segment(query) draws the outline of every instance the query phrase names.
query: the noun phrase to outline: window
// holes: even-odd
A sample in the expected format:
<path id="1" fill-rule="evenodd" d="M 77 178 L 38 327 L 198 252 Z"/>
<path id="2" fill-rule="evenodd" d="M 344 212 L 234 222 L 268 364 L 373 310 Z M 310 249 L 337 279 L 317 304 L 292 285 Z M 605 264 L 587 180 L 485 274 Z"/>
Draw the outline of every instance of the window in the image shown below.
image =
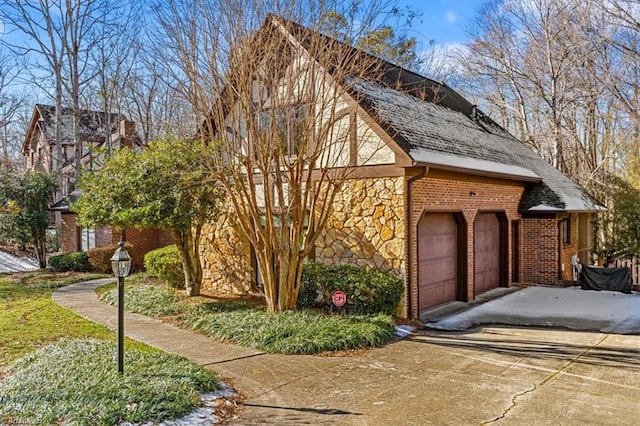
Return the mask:
<path id="1" fill-rule="evenodd" d="M 72 159 L 73 156 L 72 155 L 71 148 L 73 148 L 69 145 L 65 145 L 63 148 L 63 157 L 64 161 L 68 161 Z"/>
<path id="2" fill-rule="evenodd" d="M 572 243 L 571 242 L 571 233 L 570 218 L 566 218 L 566 219 L 561 220 L 560 225 L 562 240 L 563 244 L 567 245 Z"/>
<path id="3" fill-rule="evenodd" d="M 81 228 L 81 251 L 87 251 L 96 248 L 96 241 L 95 229 Z"/>
<path id="4" fill-rule="evenodd" d="M 276 137 L 285 156 L 297 156 L 299 143 L 304 137 L 304 121 L 306 114 L 306 107 L 299 105 L 293 105 L 286 107 L 265 109 L 261 112 L 258 125 L 261 130 Z"/>

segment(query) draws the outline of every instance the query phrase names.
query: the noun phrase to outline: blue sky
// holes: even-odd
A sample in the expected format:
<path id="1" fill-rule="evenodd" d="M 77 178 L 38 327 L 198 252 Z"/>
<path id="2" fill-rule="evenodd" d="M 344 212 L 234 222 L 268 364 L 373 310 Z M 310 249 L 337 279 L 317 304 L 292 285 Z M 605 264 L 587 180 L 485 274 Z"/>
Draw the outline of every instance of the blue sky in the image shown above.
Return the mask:
<path id="1" fill-rule="evenodd" d="M 465 42 L 467 38 L 465 28 L 474 17 L 477 10 L 485 0 L 400 0 L 401 7 L 408 6 L 414 10 L 422 13 L 422 17 L 416 18 L 407 35 L 416 37 L 419 41 L 424 43 L 432 39 L 438 44 L 453 45 Z"/>

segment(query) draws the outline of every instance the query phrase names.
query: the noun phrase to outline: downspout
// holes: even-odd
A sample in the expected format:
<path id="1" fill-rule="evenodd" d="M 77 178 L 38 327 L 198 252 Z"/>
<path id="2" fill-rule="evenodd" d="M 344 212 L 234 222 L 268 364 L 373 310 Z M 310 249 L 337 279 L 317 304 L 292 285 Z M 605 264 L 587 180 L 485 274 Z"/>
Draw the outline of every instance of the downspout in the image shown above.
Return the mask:
<path id="1" fill-rule="evenodd" d="M 413 274 L 412 261 L 411 238 L 412 228 L 411 206 L 412 194 L 412 185 L 414 181 L 425 176 L 428 172 L 428 167 L 423 167 L 420 173 L 407 179 L 407 185 L 405 193 L 405 204 L 404 202 L 406 223 L 405 230 L 405 251 L 407 261 L 405 266 L 406 282 L 406 317 L 412 319 L 413 317 L 412 302 L 412 278 Z"/>

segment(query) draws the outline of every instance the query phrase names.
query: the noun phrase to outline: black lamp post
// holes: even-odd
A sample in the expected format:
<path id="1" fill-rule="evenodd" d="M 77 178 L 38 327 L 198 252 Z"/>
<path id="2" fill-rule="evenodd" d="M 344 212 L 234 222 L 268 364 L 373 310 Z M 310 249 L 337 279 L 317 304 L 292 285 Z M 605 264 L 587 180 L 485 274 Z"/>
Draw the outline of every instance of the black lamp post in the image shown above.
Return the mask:
<path id="1" fill-rule="evenodd" d="M 125 242 L 121 240 L 118 244 L 119 248 L 115 252 L 111 259 L 114 276 L 118 278 L 118 372 L 122 374 L 124 370 L 124 278 L 129 274 L 131 266 L 131 259 L 128 253 L 124 248 Z"/>

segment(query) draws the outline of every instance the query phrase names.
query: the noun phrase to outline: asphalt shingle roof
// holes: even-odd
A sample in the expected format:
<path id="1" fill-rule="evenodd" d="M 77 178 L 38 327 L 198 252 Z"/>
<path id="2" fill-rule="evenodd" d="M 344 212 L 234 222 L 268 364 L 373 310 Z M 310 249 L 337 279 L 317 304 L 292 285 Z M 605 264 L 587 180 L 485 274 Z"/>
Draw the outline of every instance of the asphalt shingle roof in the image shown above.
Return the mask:
<path id="1" fill-rule="evenodd" d="M 72 144 L 74 140 L 74 135 L 76 132 L 81 139 L 89 141 L 98 141 L 104 139 L 107 128 L 110 130 L 116 129 L 118 122 L 122 119 L 120 115 L 115 113 L 106 114 L 103 112 L 97 111 L 81 110 L 79 114 L 79 128 L 74 131 L 73 124 L 73 112 L 71 108 L 62 108 L 62 126 L 61 128 L 63 144 Z M 35 107 L 40 113 L 42 130 L 46 137 L 52 144 L 55 140 L 55 106 L 39 104 Z"/>
<path id="2" fill-rule="evenodd" d="M 471 174 L 492 175 L 528 183 L 518 208 L 522 212 L 597 211 L 606 209 L 581 188 L 488 117 L 462 96 L 444 83 L 433 80 L 374 56 L 281 17 L 270 15 L 261 30 L 267 33 L 270 25 L 283 28 L 314 56 L 314 52 L 337 49 L 343 53 L 334 57 L 362 61 L 366 69 L 359 78 L 354 77 L 342 79 L 342 83 L 348 86 L 357 102 L 365 109 L 410 157 L 417 164 L 463 171 Z M 330 55 L 324 54 L 319 58 L 329 73 L 340 64 Z M 324 41 L 317 44 L 318 36 Z"/>
<path id="3" fill-rule="evenodd" d="M 487 172 L 529 182 L 519 206 L 521 212 L 586 211 L 603 210 L 602 206 L 577 185 L 522 143 L 489 119 L 485 119 L 481 113 L 476 118 L 431 101 L 419 99 L 413 95 L 380 83 L 355 79 L 346 82 L 356 94 L 356 98 L 380 123 L 414 161 L 432 166 L 455 167 L 473 172 Z"/>

